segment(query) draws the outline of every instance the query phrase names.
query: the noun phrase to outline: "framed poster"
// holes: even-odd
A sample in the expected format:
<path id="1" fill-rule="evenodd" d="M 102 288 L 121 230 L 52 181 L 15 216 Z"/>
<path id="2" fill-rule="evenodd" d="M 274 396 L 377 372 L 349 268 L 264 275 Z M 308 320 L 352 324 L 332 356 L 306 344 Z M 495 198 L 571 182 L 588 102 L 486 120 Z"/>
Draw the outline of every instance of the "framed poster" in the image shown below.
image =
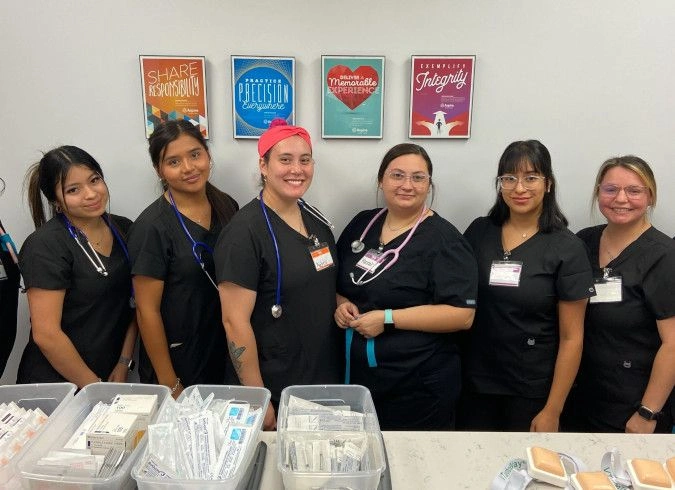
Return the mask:
<path id="1" fill-rule="evenodd" d="M 140 62 L 145 120 L 146 137 L 150 136 L 158 124 L 164 121 L 184 119 L 199 127 L 202 134 L 205 138 L 209 138 L 205 75 L 205 60 L 203 56 L 191 57 L 151 56 L 139 55 Z"/>
<path id="2" fill-rule="evenodd" d="M 232 85 L 234 138 L 258 138 L 268 128 L 271 121 L 276 118 L 284 118 L 290 125 L 294 124 L 295 108 L 294 86 L 295 82 L 295 57 L 262 57 L 236 56 L 232 55 Z"/>
<path id="3" fill-rule="evenodd" d="M 469 138 L 471 133 L 471 118 L 475 60 L 475 56 L 412 56 L 411 69 L 410 113 L 409 138 Z"/>
<path id="4" fill-rule="evenodd" d="M 322 60 L 322 138 L 382 138 L 383 119 L 384 57 L 350 56 L 333 56 L 323 55 Z"/>

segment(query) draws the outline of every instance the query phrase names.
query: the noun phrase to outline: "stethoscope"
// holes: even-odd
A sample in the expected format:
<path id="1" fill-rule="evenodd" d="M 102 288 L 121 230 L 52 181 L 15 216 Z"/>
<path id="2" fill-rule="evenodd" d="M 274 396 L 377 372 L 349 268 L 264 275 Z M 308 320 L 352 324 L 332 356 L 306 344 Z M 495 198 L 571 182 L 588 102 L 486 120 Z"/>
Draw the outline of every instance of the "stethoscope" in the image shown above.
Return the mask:
<path id="1" fill-rule="evenodd" d="M 188 229 L 181 214 L 178 210 L 170 190 L 166 190 L 169 197 L 171 206 L 183 229 L 185 234 L 192 244 L 192 252 L 194 260 L 202 269 L 213 286 L 217 289 L 219 288 L 206 269 L 205 263 L 201 256 L 200 249 L 204 250 L 213 256 L 214 251 L 209 245 L 203 242 L 197 241 L 193 238 Z"/>
<path id="2" fill-rule="evenodd" d="M 108 277 L 108 272 L 100 257 L 84 232 L 72 224 L 65 214 L 61 213 L 59 215 L 69 233 L 78 245 L 98 273 L 105 277 Z M 127 246 L 114 225 L 113 226 L 107 213 L 104 213 L 101 217 L 107 225 L 124 253 L 127 263 L 131 263 Z M 131 289 L 131 294 L 129 302 L 131 308 L 135 308 L 135 294 L 132 284 Z M 89 252 L 82 243 L 81 237 L 85 239 Z"/>
<path id="3" fill-rule="evenodd" d="M 429 208 L 425 206 L 413 226 L 408 233 L 404 241 L 398 247 L 386 251 L 379 256 L 377 261 L 368 269 L 364 271 L 357 280 L 353 272 L 349 274 L 353 284 L 360 286 L 369 283 L 375 279 L 385 271 L 392 267 L 397 261 L 402 250 L 412 237 L 417 228 L 426 214 Z M 384 207 L 372 218 L 360 236 L 358 240 L 354 240 L 351 244 L 352 253 L 359 253 L 363 251 L 365 247 L 363 240 L 371 228 L 381 215 L 385 213 L 388 209 Z M 365 276 L 373 271 L 376 266 L 382 263 L 389 254 L 393 257 L 378 272 L 368 279 L 364 280 Z"/>
<path id="4" fill-rule="evenodd" d="M 269 233 L 272 239 L 275 251 L 276 261 L 277 276 L 275 296 L 275 303 L 271 308 L 271 314 L 275 319 L 280 317 L 283 311 L 281 303 L 281 295 L 282 273 L 281 259 L 277 239 L 267 212 L 263 197 L 262 189 L 259 194 L 259 200 Z M 298 205 L 332 230 L 334 226 L 318 209 L 308 204 L 302 198 L 298 198 Z M 318 238 L 312 234 L 315 245 L 318 245 Z"/>

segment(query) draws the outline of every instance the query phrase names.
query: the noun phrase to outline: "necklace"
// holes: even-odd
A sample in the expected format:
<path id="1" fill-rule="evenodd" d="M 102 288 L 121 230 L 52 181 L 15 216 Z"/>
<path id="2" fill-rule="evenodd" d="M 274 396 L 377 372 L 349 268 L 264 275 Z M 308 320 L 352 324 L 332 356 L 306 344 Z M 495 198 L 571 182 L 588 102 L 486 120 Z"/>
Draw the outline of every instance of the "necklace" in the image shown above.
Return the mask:
<path id="1" fill-rule="evenodd" d="M 612 253 L 608 244 L 611 240 L 606 233 L 607 228 L 604 229 L 602 235 L 604 238 L 604 246 L 605 252 L 609 258 L 609 262 L 611 262 L 619 255 L 645 231 L 650 225 L 648 222 L 642 225 L 637 231 L 637 232 L 631 235 L 628 241 L 621 245 L 616 247 L 617 252 L 616 254 Z"/>
<path id="2" fill-rule="evenodd" d="M 406 222 L 402 225 L 397 227 L 392 227 L 389 222 L 389 215 L 388 213 L 386 220 L 385 218 L 385 223 L 388 229 L 393 232 L 399 231 L 408 227 L 413 223 L 419 218 L 419 215 L 413 217 L 412 220 Z"/>
<path id="3" fill-rule="evenodd" d="M 520 235 L 520 237 L 524 239 L 531 235 L 532 235 L 538 231 L 538 226 L 537 226 L 532 230 L 528 229 L 524 231 L 519 230 L 512 224 L 511 223 L 511 227 L 516 234 Z"/>

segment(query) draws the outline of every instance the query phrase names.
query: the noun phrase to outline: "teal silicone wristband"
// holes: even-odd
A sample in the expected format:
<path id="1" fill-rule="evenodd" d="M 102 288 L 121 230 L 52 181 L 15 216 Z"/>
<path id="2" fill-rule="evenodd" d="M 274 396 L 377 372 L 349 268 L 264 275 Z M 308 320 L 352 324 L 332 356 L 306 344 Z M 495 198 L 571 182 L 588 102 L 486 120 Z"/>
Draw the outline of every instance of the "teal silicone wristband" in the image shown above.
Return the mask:
<path id="1" fill-rule="evenodd" d="M 385 331 L 390 331 L 396 328 L 395 327 L 395 326 L 393 318 L 393 313 L 392 309 L 385 309 L 384 312 L 384 323 Z"/>

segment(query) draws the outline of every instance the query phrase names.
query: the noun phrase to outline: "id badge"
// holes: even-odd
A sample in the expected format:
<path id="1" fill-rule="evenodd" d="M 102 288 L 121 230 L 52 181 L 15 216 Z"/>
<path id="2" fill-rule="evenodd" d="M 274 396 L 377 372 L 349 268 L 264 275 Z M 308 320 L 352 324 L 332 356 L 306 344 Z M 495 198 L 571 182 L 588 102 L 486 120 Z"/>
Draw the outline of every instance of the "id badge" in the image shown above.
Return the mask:
<path id="1" fill-rule="evenodd" d="M 327 243 L 323 242 L 309 247 L 309 251 L 315 266 L 316 271 L 320 271 L 331 267 L 335 265 L 334 264 L 330 250 Z"/>
<path id="2" fill-rule="evenodd" d="M 357 262 L 356 267 L 366 271 L 372 273 L 380 266 L 382 253 L 375 249 L 371 249 Z"/>
<path id="3" fill-rule="evenodd" d="M 1 261 L 0 263 L 0 281 L 9 279 L 8 278 L 8 276 L 5 269 L 5 268 Z"/>
<path id="4" fill-rule="evenodd" d="M 612 276 L 610 277 L 605 277 L 595 280 L 595 287 L 596 295 L 590 298 L 590 303 L 607 303 L 622 302 L 622 280 L 621 276 Z"/>
<path id="5" fill-rule="evenodd" d="M 518 287 L 523 263 L 520 261 L 498 261 L 496 260 L 492 262 L 489 280 L 489 285 L 495 286 Z"/>

